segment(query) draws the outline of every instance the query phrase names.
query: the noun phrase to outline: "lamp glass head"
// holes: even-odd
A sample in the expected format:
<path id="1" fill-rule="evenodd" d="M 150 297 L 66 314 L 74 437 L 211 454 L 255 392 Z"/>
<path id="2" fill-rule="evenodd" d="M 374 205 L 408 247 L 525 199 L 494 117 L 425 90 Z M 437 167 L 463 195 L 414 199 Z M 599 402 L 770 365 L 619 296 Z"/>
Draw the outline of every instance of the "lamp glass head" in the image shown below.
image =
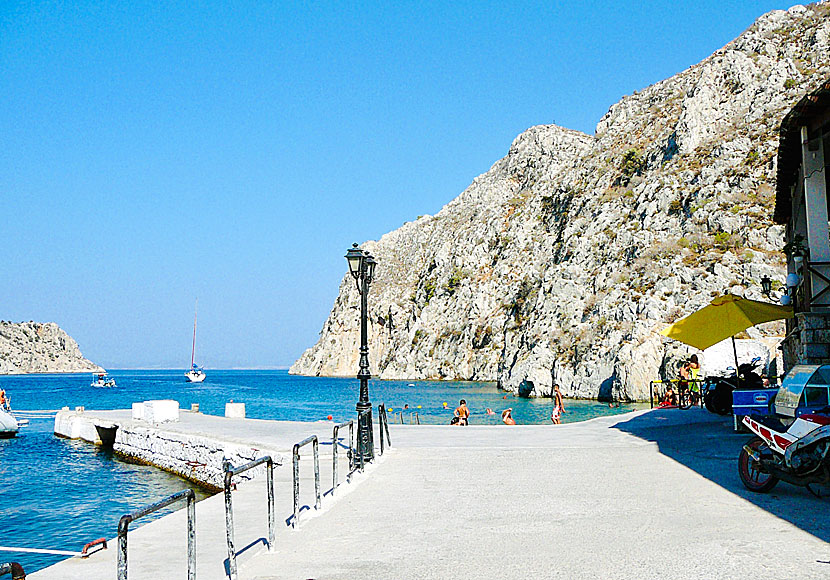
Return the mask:
<path id="1" fill-rule="evenodd" d="M 352 248 L 348 249 L 346 256 L 345 256 L 349 265 L 349 269 L 352 276 L 357 279 L 360 275 L 361 269 L 361 264 L 364 258 L 364 255 L 362 250 L 358 248 L 358 244 L 354 243 Z"/>
<path id="2" fill-rule="evenodd" d="M 367 273 L 369 280 L 373 280 L 374 278 L 376 264 L 377 264 L 374 258 L 371 254 L 366 254 Z"/>
<path id="3" fill-rule="evenodd" d="M 761 278 L 760 282 L 762 289 L 763 294 L 770 296 L 772 289 L 772 281 L 770 277 L 765 275 Z"/>

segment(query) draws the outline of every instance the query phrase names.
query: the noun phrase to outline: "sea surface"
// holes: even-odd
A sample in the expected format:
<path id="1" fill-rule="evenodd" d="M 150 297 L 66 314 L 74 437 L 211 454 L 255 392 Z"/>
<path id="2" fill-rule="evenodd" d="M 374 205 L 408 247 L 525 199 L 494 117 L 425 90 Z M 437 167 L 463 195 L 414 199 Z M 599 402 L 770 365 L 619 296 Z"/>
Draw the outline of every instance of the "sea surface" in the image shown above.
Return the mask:
<path id="1" fill-rule="evenodd" d="M 182 479 L 152 467 L 132 464 L 88 443 L 55 438 L 52 419 L 33 419 L 15 439 L 0 440 L 0 545 L 80 551 L 84 544 L 99 537 L 114 538 L 120 516 L 186 487 L 194 488 L 201 500 L 208 494 Z M 91 410 L 130 408 L 132 403 L 152 399 L 176 399 L 185 410 L 197 402 L 202 413 L 223 415 L 226 401 L 244 402 L 249 418 L 301 421 L 343 421 L 354 417 L 359 383 L 354 379 L 289 376 L 287 371 L 208 370 L 205 383 L 192 384 L 185 382 L 183 371 L 111 371 L 118 384 L 115 388 L 91 388 L 92 374 L 0 376 L 0 385 L 10 397 L 13 410 L 50 410 L 82 406 Z M 371 380 L 369 386 L 372 404 L 384 403 L 390 411 L 390 421 L 427 424 L 448 424 L 460 399 L 465 398 L 471 411 L 470 424 L 499 424 L 501 410 L 510 407 L 518 424 L 550 424 L 551 399 L 521 399 L 498 389 L 494 383 L 471 382 L 389 381 Z M 572 422 L 635 409 L 635 404 L 612 408 L 605 404 L 589 401 L 566 400 L 563 422 Z M 18 561 L 28 574 L 59 561 L 64 557 L 0 551 L 0 562 Z M 145 523 L 170 512 L 174 507 L 136 522 Z"/>

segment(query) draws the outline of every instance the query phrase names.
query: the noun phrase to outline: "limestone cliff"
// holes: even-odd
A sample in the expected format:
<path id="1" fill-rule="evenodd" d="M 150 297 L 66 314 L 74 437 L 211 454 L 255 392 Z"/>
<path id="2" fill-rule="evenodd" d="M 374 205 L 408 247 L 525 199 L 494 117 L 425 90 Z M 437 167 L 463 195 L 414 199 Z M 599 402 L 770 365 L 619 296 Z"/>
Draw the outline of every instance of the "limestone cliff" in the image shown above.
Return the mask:
<path id="1" fill-rule="evenodd" d="M 0 374 L 49 373 L 78 372 L 98 372 L 104 370 L 83 357 L 76 342 L 55 323 L 16 323 L 0 321 Z"/>
<path id="2" fill-rule="evenodd" d="M 772 224 L 777 126 L 794 103 L 830 75 L 830 4 L 823 3 L 765 14 L 738 38 L 690 69 L 621 99 L 599 122 L 593 136 L 551 125 L 533 127 L 517 137 L 507 155 L 434 216 L 423 216 L 365 246 L 378 260 L 378 277 L 371 290 L 370 360 L 373 373 L 383 378 L 497 380 L 503 388 L 518 391 L 521 384 L 537 395 L 546 395 L 555 381 L 570 396 L 642 399 L 649 381 L 663 373 L 676 346 L 655 332 L 727 290 L 760 298 L 759 280 L 764 274 L 783 281 L 782 227 Z M 350 375 L 357 369 L 358 301 L 353 282 L 346 277 L 319 340 L 290 368 L 293 373 L 316 375 Z"/>

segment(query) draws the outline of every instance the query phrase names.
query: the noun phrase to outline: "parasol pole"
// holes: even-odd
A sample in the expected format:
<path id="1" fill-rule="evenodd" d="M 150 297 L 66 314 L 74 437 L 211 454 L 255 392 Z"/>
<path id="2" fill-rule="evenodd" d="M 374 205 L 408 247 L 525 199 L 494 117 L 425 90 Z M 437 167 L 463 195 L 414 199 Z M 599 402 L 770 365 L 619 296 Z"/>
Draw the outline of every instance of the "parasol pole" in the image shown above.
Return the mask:
<path id="1" fill-rule="evenodd" d="M 738 359 L 735 339 L 734 335 L 731 338 L 732 342 L 734 358 L 735 358 L 735 364 L 736 382 L 736 386 L 740 386 L 740 378 L 738 374 Z"/>

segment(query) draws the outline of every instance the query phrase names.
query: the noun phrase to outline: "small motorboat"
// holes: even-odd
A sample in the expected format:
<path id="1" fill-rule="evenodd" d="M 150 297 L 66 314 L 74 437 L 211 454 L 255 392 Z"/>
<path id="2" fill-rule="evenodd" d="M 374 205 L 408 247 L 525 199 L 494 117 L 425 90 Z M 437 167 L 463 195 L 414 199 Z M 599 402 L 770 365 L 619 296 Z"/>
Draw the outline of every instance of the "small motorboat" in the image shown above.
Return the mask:
<path id="1" fill-rule="evenodd" d="M 106 373 L 97 373 L 93 374 L 92 381 L 90 385 L 92 387 L 117 387 L 116 382 L 114 378 L 108 377 Z"/>
<path id="2" fill-rule="evenodd" d="M 0 438 L 10 438 L 15 437 L 19 430 L 19 424 L 15 417 L 11 414 L 10 410 L 7 410 L 0 407 Z"/>

